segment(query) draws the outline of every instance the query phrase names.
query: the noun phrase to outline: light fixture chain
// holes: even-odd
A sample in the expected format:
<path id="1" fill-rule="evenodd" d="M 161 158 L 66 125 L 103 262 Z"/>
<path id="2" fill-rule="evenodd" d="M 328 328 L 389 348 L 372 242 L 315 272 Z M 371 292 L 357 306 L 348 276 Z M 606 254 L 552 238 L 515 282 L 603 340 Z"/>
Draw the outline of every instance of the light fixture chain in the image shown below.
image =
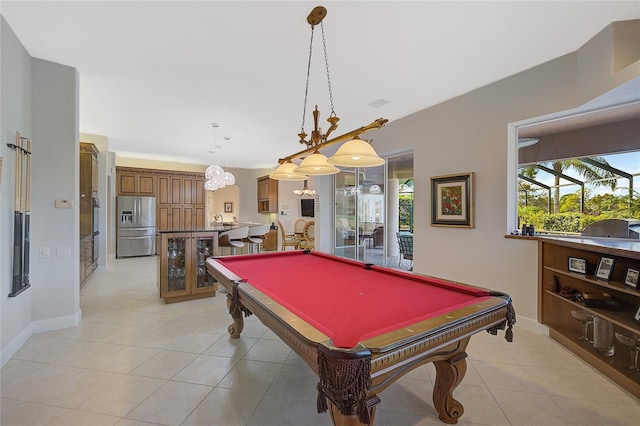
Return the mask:
<path id="1" fill-rule="evenodd" d="M 308 95 L 308 91 L 310 76 L 310 70 L 312 58 L 313 41 L 314 33 L 314 26 L 311 26 L 311 31 L 310 44 L 308 61 L 307 74 L 306 79 L 305 92 L 302 118 L 301 133 L 304 133 L 305 120 L 306 114 L 306 108 Z"/>
<path id="2" fill-rule="evenodd" d="M 334 110 L 333 98 L 330 77 L 327 52 L 325 36 L 323 23 L 320 22 L 323 45 L 324 53 L 326 69 L 330 102 L 331 110 L 331 116 L 335 116 L 336 114 Z"/>

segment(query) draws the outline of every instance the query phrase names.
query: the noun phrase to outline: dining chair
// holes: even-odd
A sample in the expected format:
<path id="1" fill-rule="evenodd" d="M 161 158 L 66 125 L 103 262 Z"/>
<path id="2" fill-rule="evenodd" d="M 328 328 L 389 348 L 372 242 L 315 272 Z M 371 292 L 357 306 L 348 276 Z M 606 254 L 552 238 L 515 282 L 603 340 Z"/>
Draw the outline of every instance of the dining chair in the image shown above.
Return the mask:
<path id="1" fill-rule="evenodd" d="M 399 266 L 403 260 L 410 260 L 410 266 L 409 270 L 412 270 L 413 264 L 413 235 L 409 233 L 401 233 L 397 233 L 398 242 L 400 250 L 400 254 L 398 266 Z"/>
<path id="2" fill-rule="evenodd" d="M 315 237 L 314 232 L 315 223 L 312 219 L 311 221 L 306 222 L 304 229 L 303 228 L 302 238 L 300 239 L 299 248 L 304 249 L 314 249 L 314 241 Z"/>
<path id="3" fill-rule="evenodd" d="M 285 233 L 284 227 L 280 221 L 278 221 L 278 225 L 281 232 L 282 240 L 282 251 L 286 251 L 286 247 L 293 247 L 297 250 L 299 248 L 299 244 L 300 240 L 295 233 Z"/>
<path id="4" fill-rule="evenodd" d="M 294 224 L 294 234 L 300 236 L 303 234 L 305 226 L 307 222 L 306 220 L 302 219 L 298 219 Z"/>

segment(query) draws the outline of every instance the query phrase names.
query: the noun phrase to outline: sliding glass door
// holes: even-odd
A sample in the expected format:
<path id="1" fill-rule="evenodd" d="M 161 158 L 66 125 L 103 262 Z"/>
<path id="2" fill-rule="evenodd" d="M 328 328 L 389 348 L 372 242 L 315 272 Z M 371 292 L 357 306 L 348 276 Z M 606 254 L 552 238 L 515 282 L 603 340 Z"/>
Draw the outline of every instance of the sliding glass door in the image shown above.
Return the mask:
<path id="1" fill-rule="evenodd" d="M 380 265 L 385 265 L 385 233 L 384 229 L 386 209 L 385 204 L 385 165 L 379 167 L 358 169 L 345 169 L 335 176 L 335 242 L 334 253 L 340 256 Z"/>

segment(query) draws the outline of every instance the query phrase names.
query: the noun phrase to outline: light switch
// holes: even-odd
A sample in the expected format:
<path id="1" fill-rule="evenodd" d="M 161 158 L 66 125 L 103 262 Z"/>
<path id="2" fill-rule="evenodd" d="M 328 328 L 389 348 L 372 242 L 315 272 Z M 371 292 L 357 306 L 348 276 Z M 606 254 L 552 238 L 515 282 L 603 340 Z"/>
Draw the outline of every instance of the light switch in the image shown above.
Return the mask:
<path id="1" fill-rule="evenodd" d="M 71 256 L 71 248 L 68 246 L 58 246 L 57 248 L 56 255 L 59 257 L 67 257 Z"/>
<path id="2" fill-rule="evenodd" d="M 39 257 L 42 258 L 49 258 L 49 255 L 50 249 L 48 246 L 44 246 L 39 248 Z"/>

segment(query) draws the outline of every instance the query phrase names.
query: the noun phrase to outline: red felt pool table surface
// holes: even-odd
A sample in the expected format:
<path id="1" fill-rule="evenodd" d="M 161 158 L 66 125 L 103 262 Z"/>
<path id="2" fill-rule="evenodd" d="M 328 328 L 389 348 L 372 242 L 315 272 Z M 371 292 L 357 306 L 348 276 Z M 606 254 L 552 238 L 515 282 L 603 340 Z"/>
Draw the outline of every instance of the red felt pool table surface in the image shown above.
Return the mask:
<path id="1" fill-rule="evenodd" d="M 318 252 L 291 251 L 271 253 L 249 256 L 229 256 L 216 259 L 223 266 L 331 338 L 336 347 L 349 348 L 366 339 L 492 298 L 488 290 L 430 277 L 374 266 L 367 270 L 362 263 Z"/>

